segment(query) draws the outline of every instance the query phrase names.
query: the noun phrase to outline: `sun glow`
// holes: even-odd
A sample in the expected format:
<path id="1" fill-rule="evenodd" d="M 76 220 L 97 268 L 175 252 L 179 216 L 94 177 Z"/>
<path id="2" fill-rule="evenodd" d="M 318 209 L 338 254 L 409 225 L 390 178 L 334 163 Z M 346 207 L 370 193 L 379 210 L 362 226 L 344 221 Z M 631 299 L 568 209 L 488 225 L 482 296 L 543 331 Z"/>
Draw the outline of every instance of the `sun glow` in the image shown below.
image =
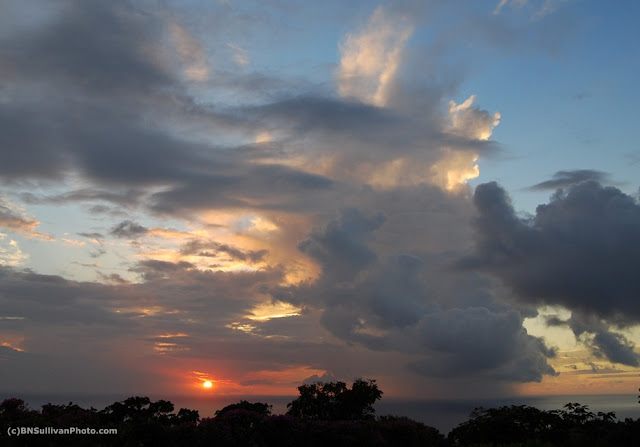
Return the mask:
<path id="1" fill-rule="evenodd" d="M 212 382 L 210 381 L 206 381 L 203 383 L 203 387 L 206 388 L 212 388 Z"/>

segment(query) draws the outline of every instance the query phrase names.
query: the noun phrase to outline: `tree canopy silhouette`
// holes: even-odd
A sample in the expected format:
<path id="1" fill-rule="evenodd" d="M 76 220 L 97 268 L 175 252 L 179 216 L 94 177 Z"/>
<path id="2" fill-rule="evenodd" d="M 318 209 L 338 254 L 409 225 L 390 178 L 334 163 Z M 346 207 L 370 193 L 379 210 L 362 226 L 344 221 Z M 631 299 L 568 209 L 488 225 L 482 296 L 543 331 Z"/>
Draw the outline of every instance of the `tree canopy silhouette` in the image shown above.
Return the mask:
<path id="1" fill-rule="evenodd" d="M 245 400 L 241 400 L 240 402 L 228 405 L 221 409 L 216 411 L 215 414 L 216 417 L 224 415 L 234 411 L 240 410 L 244 411 L 257 413 L 264 416 L 271 416 L 272 406 L 266 403 L 251 403 Z"/>
<path id="2" fill-rule="evenodd" d="M 379 390 L 375 380 L 356 379 L 349 390 L 346 383 L 340 381 L 334 382 L 316 382 L 312 384 L 305 384 L 298 387 L 299 397 L 287 405 L 287 415 L 302 419 L 333 420 L 352 420 L 373 419 L 375 412 L 373 405 L 384 394 Z"/>

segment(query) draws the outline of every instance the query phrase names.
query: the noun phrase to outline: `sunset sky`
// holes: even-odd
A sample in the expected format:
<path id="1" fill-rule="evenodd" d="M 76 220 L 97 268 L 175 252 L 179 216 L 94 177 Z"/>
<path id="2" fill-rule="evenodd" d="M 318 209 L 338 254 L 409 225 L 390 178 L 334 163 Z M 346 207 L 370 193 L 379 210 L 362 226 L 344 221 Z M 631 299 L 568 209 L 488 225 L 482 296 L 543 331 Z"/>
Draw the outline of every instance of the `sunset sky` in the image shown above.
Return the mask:
<path id="1" fill-rule="evenodd" d="M 402 1 L 128 1 L 7 1 L 0 3 L 0 393 L 292 395 L 303 381 L 375 378 L 386 396 L 432 398 L 584 393 L 635 393 L 640 381 L 640 205 L 638 199 L 640 152 L 638 137 L 640 3 L 578 0 Z"/>

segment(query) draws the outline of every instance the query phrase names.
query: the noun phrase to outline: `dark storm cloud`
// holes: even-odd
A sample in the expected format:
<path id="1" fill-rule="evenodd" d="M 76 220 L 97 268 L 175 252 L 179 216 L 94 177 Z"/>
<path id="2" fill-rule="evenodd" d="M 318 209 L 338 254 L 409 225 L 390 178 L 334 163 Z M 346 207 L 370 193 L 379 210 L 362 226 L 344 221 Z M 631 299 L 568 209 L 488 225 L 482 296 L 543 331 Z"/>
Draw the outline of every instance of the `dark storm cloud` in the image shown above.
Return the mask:
<path id="1" fill-rule="evenodd" d="M 474 202 L 479 214 L 474 224 L 477 232 L 476 255 L 467 264 L 485 270 L 499 277 L 521 297 L 532 302 L 561 305 L 570 309 L 593 313 L 605 317 L 614 317 L 619 314 L 631 321 L 640 321 L 640 303 L 637 299 L 637 292 L 640 288 L 640 277 L 635 268 L 640 262 L 640 206 L 634 198 L 613 187 L 604 187 L 596 182 L 583 182 L 558 192 L 548 204 L 538 206 L 533 219 L 520 219 L 516 214 L 505 191 L 494 182 L 477 186 Z"/>
<path id="2" fill-rule="evenodd" d="M 640 306 L 637 299 L 637 292 L 640 288 L 640 277 L 634 269 L 640 261 L 640 206 L 635 199 L 612 187 L 604 187 L 596 182 L 589 181 L 576 184 L 557 192 L 548 204 L 538 206 L 534 217 L 527 219 L 517 217 L 506 192 L 496 183 L 481 184 L 477 188 L 473 199 L 479 214 L 475 221 L 476 235 L 476 254 L 462 263 L 466 266 L 486 271 L 503 280 L 522 300 L 534 304 L 561 305 L 573 311 L 571 320 L 564 322 L 556 318 L 548 319 L 551 325 L 568 324 L 576 336 L 587 335 L 583 340 L 597 354 L 619 363 L 637 366 L 639 357 L 633 352 L 633 344 L 622 335 L 611 331 L 608 324 L 622 326 L 640 322 Z"/>
<path id="3" fill-rule="evenodd" d="M 537 184 L 530 187 L 531 190 L 553 190 L 566 187 L 585 181 L 591 181 L 604 182 L 608 180 L 609 174 L 601 171 L 591 170 L 574 170 L 570 171 L 559 171 L 554 174 L 552 179 Z"/>
<path id="4" fill-rule="evenodd" d="M 381 214 L 367 216 L 356 209 L 346 209 L 339 216 L 312 232 L 298 247 L 322 266 L 322 273 L 315 283 L 292 288 L 275 295 L 280 299 L 322 310 L 321 324 L 335 336 L 346 341 L 363 345 L 375 351 L 405 352 L 418 358 L 408 365 L 411 370 L 422 375 L 434 377 L 467 376 L 472 375 L 507 381 L 539 381 L 543 375 L 555 373 L 546 360 L 555 354 L 541 339 L 530 336 L 523 327 L 523 314 L 497 301 L 484 291 L 485 282 L 466 277 L 462 279 L 438 266 L 446 263 L 436 257 L 420 257 L 404 254 L 381 258 L 370 248 L 385 221 Z M 457 284 L 443 297 L 437 294 L 438 287 L 430 287 L 430 280 L 441 287 L 448 281 Z"/>
<path id="5" fill-rule="evenodd" d="M 125 238 L 134 239 L 145 235 L 149 232 L 148 228 L 142 226 L 134 222 L 129 220 L 125 220 L 117 225 L 111 229 L 110 234 L 120 238 Z"/>
<path id="6" fill-rule="evenodd" d="M 444 377 L 460 375 L 468 375 L 470 371 L 498 379 L 504 379 L 523 382 L 540 381 L 543 375 L 552 375 L 556 372 L 547 362 L 548 357 L 555 357 L 555 351 L 546 347 L 542 339 L 530 336 L 522 326 L 522 316 L 516 311 L 497 312 L 484 308 L 469 307 L 465 309 L 454 309 L 426 316 L 420 323 L 420 339 L 425 346 L 438 353 L 428 360 L 420 361 L 410 364 L 411 368 L 423 374 Z"/>

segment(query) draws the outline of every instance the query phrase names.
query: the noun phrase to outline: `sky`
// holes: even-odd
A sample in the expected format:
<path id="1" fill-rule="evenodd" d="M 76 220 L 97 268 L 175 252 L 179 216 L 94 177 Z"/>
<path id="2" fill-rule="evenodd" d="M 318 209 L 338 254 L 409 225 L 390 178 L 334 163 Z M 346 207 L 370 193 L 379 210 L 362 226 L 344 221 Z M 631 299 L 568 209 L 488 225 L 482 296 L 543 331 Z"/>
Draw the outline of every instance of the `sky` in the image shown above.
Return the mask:
<path id="1" fill-rule="evenodd" d="M 386 396 L 423 398 L 490 397 L 557 394 L 636 393 L 640 371 L 640 207 L 637 175 L 640 165 L 637 137 L 639 4 L 581 0 L 402 1 L 127 1 L 7 1 L 0 6 L 0 393 L 35 393 L 171 395 L 295 395 L 297 385 L 315 381 L 375 379 Z"/>

